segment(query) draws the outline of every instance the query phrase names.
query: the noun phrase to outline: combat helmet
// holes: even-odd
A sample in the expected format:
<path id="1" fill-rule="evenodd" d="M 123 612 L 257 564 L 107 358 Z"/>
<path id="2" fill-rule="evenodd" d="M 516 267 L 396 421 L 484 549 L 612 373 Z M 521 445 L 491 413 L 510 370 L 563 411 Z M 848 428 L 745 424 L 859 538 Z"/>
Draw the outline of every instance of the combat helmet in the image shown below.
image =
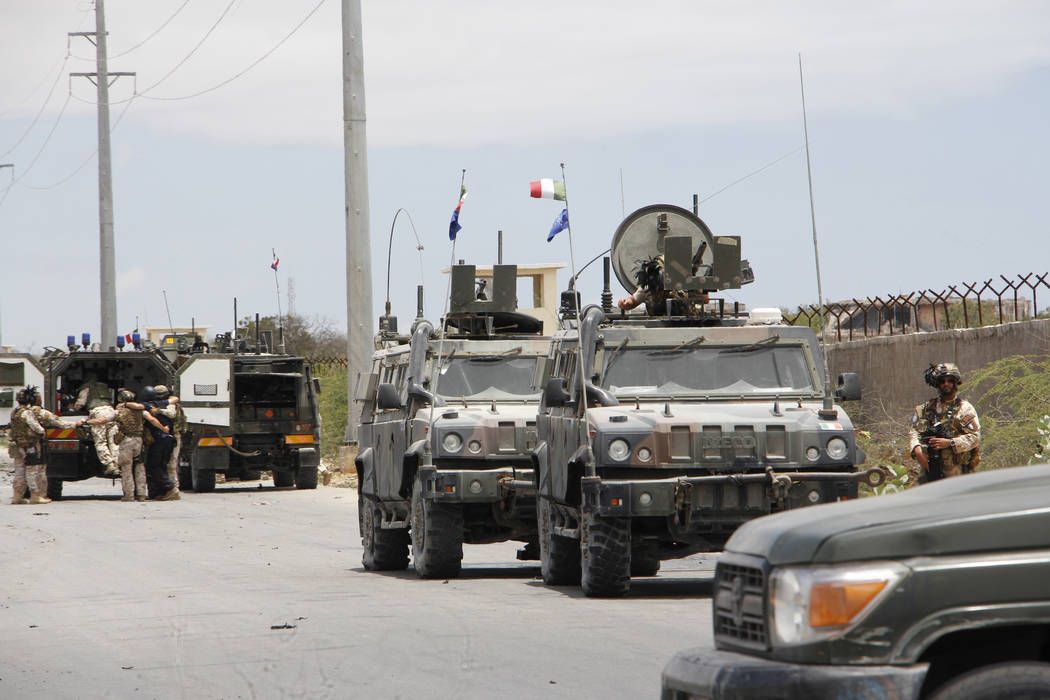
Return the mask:
<path id="1" fill-rule="evenodd" d="M 167 386 L 160 384 L 153 386 L 157 400 L 169 398 L 170 392 Z"/>
<path id="2" fill-rule="evenodd" d="M 157 395 L 154 386 L 144 386 L 139 393 L 139 399 L 143 402 L 151 402 L 157 400 Z"/>
<path id="3" fill-rule="evenodd" d="M 117 396 L 118 401 L 123 403 L 135 401 L 135 394 L 130 389 L 123 388 L 118 391 Z"/>
<path id="4" fill-rule="evenodd" d="M 942 363 L 938 364 L 931 364 L 929 368 L 925 371 L 923 376 L 926 383 L 932 387 L 939 388 L 940 380 L 946 376 L 954 377 L 957 385 L 962 385 L 962 377 L 960 371 L 955 363 Z"/>

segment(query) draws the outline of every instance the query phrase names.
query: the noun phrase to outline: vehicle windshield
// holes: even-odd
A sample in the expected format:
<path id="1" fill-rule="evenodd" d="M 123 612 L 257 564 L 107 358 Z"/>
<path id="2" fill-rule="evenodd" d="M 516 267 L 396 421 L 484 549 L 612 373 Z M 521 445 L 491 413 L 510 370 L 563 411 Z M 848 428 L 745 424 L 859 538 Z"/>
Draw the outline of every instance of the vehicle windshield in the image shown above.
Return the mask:
<path id="1" fill-rule="evenodd" d="M 783 393 L 802 393 L 816 391 L 801 346 L 777 346 L 771 343 L 731 347 L 682 346 L 657 349 L 626 346 L 610 364 L 608 352 L 605 360 L 607 369 L 602 375 L 602 386 L 619 396 L 714 394 L 741 395 L 769 395 Z"/>
<path id="2" fill-rule="evenodd" d="M 444 398 L 460 398 L 480 400 L 506 400 L 539 399 L 539 391 L 533 384 L 538 358 L 533 357 L 489 355 L 485 356 L 445 358 L 437 384 L 437 393 Z"/>

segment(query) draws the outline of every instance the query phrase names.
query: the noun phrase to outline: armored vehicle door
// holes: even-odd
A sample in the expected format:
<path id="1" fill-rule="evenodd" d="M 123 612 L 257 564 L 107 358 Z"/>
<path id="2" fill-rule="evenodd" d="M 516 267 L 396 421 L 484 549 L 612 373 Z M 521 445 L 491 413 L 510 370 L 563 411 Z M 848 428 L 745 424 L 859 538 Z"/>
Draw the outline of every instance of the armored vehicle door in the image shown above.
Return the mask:
<path id="1" fill-rule="evenodd" d="M 0 425 L 7 425 L 10 421 L 10 415 L 16 406 L 15 396 L 18 391 L 29 385 L 35 386 L 43 392 L 45 373 L 43 369 L 31 355 L 18 353 L 0 353 Z"/>
<path id="2" fill-rule="evenodd" d="M 178 371 L 181 403 L 189 425 L 203 425 L 227 427 L 231 426 L 231 404 L 232 368 L 231 358 L 226 356 L 199 354 L 191 357 Z"/>

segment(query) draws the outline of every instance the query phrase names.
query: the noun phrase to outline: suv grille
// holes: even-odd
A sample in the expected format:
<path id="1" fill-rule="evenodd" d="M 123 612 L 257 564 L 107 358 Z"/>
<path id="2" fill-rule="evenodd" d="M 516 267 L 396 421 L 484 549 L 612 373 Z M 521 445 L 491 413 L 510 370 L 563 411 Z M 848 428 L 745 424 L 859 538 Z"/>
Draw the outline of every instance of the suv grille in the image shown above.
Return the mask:
<path id="1" fill-rule="evenodd" d="M 714 619 L 715 637 L 731 642 L 735 645 L 759 649 L 768 648 L 765 608 L 765 577 L 761 569 L 719 562 L 716 570 L 714 600 Z"/>

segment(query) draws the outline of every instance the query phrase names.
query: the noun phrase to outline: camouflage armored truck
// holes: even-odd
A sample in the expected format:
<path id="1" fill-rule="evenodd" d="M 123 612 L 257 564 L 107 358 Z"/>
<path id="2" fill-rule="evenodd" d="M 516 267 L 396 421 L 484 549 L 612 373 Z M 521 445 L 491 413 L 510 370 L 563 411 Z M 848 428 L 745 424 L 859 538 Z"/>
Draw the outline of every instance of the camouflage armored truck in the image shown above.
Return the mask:
<path id="1" fill-rule="evenodd" d="M 371 373 L 358 378 L 356 398 L 363 402 L 356 467 L 359 481 L 359 524 L 366 570 L 407 569 L 409 546 L 417 575 L 427 578 L 459 575 L 464 543 L 478 544 L 513 540 L 527 543 L 518 558 L 536 558 L 535 489 L 530 452 L 535 444 L 535 417 L 539 398 L 538 369 L 550 343 L 537 319 L 515 311 L 516 265 L 495 265 L 491 300 L 475 299 L 475 266 L 457 265 L 453 266 L 451 311 L 444 321 L 445 337 L 441 340 L 430 322 L 417 318 L 408 337 L 391 332 L 379 334 Z"/>
<path id="2" fill-rule="evenodd" d="M 320 418 L 318 402 L 319 385 L 312 376 L 309 364 L 303 357 L 257 352 L 240 353 L 219 341 L 218 346 L 231 352 L 200 352 L 190 355 L 179 367 L 179 390 L 187 425 L 183 440 L 179 476 L 180 488 L 203 492 L 214 492 L 217 473 L 242 478 L 258 478 L 258 470 L 271 469 L 275 486 L 314 489 L 317 485 L 320 456 Z"/>
<path id="3" fill-rule="evenodd" d="M 118 389 L 125 388 L 139 395 L 145 387 L 160 384 L 171 386 L 175 377 L 175 367 L 156 348 L 144 348 L 140 343 L 125 351 L 92 351 L 87 334 L 81 348 L 76 345 L 73 336 L 69 337 L 66 351 L 53 349 L 43 356 L 46 374 L 43 402 L 45 408 L 65 418 L 88 416 L 86 408 L 78 410 L 74 406 L 82 385 L 93 380 L 100 382 L 110 389 L 109 403 L 113 403 Z M 90 430 L 86 426 L 76 429 L 47 428 L 44 443 L 44 458 L 47 465 L 48 498 L 61 499 L 64 481 L 77 481 L 104 475 L 104 467 L 98 458 Z"/>
<path id="4" fill-rule="evenodd" d="M 553 339 L 543 382 L 545 388 L 537 418 L 538 523 L 543 581 L 555 585 L 580 584 L 588 596 L 622 595 L 629 589 L 631 576 L 655 576 L 662 560 L 721 549 L 738 525 L 763 514 L 856 496 L 858 481 L 881 483 L 881 471 L 858 472 L 855 465 L 863 463 L 850 418 L 825 392 L 824 368 L 815 334 L 810 328 L 781 325 L 778 311 L 756 316 L 708 297 L 710 292 L 736 288 L 754 280 L 749 263 L 741 259 L 739 237 L 715 236 L 695 214 L 672 205 L 655 205 L 635 211 L 617 228 L 611 249 L 613 267 L 624 288 L 639 290 L 622 305 L 645 303 L 648 313 L 613 313 L 608 292 L 604 309 L 593 305 L 583 310 L 578 327 L 563 328 Z M 859 399 L 859 384 L 855 375 L 840 376 L 840 399 Z"/>

